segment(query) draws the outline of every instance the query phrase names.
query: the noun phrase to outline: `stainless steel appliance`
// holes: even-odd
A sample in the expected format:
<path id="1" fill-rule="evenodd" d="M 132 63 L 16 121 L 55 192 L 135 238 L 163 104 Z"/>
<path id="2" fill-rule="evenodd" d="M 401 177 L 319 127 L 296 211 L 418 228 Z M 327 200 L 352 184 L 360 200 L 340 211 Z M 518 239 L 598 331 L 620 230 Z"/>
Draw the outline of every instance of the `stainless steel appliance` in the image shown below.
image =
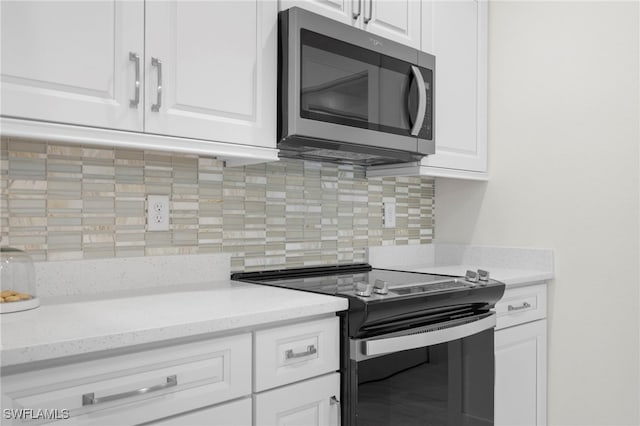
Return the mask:
<path id="1" fill-rule="evenodd" d="M 489 278 L 487 272 L 469 273 L 465 278 L 372 268 L 368 263 L 233 274 L 232 279 L 338 296 L 349 298 L 349 309 L 341 314 L 342 425 L 356 426 L 395 426 L 432 425 L 436 426 L 493 425 L 494 389 L 494 341 L 495 313 L 490 310 L 504 293 L 504 284 Z"/>
<path id="2" fill-rule="evenodd" d="M 288 157 L 369 165 L 417 161 L 425 155 L 435 153 L 434 134 L 434 108 L 435 60 L 434 56 L 295 7 L 279 13 L 279 65 L 278 128 L 280 156 Z"/>

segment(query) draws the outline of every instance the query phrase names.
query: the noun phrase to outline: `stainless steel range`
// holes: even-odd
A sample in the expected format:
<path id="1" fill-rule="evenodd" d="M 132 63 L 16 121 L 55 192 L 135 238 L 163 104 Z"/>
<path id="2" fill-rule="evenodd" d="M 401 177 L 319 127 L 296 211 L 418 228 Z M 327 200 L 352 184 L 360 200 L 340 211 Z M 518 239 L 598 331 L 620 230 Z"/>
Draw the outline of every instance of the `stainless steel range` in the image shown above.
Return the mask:
<path id="1" fill-rule="evenodd" d="M 496 321 L 491 309 L 504 293 L 504 284 L 491 279 L 486 271 L 468 272 L 466 278 L 372 268 L 368 263 L 232 274 L 231 279 L 349 298 L 349 309 L 341 315 L 342 424 L 363 426 L 430 425 L 436 426 L 493 425 L 494 363 L 493 331 Z"/>

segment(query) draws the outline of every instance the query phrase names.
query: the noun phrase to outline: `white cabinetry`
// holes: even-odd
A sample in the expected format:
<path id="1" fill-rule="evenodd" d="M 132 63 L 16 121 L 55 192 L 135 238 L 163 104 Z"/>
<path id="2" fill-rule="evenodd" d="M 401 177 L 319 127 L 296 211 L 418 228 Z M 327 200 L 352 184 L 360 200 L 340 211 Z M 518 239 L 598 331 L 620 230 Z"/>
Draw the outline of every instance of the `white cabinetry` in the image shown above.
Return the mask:
<path id="1" fill-rule="evenodd" d="M 96 2 L 2 2 L 2 131 L 4 135 L 147 149 L 160 149 L 213 155 L 226 159 L 240 159 L 239 164 L 276 159 L 277 2 L 273 1 L 136 1 L 103 1 Z M 39 121 L 24 123 L 24 119 Z"/>
<path id="2" fill-rule="evenodd" d="M 274 148 L 276 129 L 276 31 L 277 11 L 274 2 L 256 1 L 151 1 L 146 3 L 146 99 L 145 132 Z"/>
<path id="3" fill-rule="evenodd" d="M 339 370 L 339 318 L 326 319 L 259 331 L 255 333 L 255 374 L 254 391 L 261 391 L 308 378 Z"/>
<path id="4" fill-rule="evenodd" d="M 288 9 L 292 7 L 299 7 L 329 18 L 343 23 L 351 25 L 356 21 L 352 16 L 353 3 L 357 3 L 357 0 L 279 0 L 279 9 L 280 11 Z"/>
<path id="5" fill-rule="evenodd" d="M 192 426 L 196 425 L 219 426 L 246 426 L 251 425 L 252 419 L 252 402 L 251 398 L 247 398 L 237 401 L 231 402 L 212 407 L 199 410 L 167 419 L 150 423 L 155 426 Z"/>
<path id="6" fill-rule="evenodd" d="M 340 407 L 340 376 L 336 372 L 339 368 L 339 319 L 335 317 L 255 332 L 255 369 L 254 373 L 255 407 L 255 426 L 282 425 L 339 425 Z"/>
<path id="7" fill-rule="evenodd" d="M 340 426 L 339 400 L 340 390 L 340 376 L 335 373 L 258 394 L 255 398 L 255 426 L 284 425 L 327 426 Z"/>
<path id="8" fill-rule="evenodd" d="M 2 409 L 26 409 L 27 415 L 43 410 L 59 411 L 57 424 L 72 425 L 131 425 L 145 423 L 169 425 L 258 426 L 293 424 L 339 426 L 340 407 L 339 340 L 339 317 L 332 317 L 272 327 L 232 336 L 209 338 L 193 343 L 171 344 L 155 349 L 145 349 L 126 354 L 106 356 L 40 369 L 27 366 L 17 373 L 2 375 Z M 23 424 L 22 419 L 2 419 L 5 426 Z M 62 409 L 68 410 L 69 419 L 63 419 Z"/>
<path id="9" fill-rule="evenodd" d="M 487 173 L 487 49 L 488 2 L 480 0 L 464 0 L 462 1 L 446 1 L 424 2 L 423 7 L 423 22 L 431 22 L 431 31 L 424 27 L 422 49 L 433 53 L 437 57 L 435 106 L 436 116 L 435 130 L 436 134 L 436 154 L 423 159 L 421 164 L 425 167 L 444 170 L 431 170 L 434 174 L 458 171 L 468 172 L 471 177 L 473 173 Z"/>
<path id="10" fill-rule="evenodd" d="M 330 18 L 411 47 L 420 48 L 421 41 L 420 37 L 421 31 L 420 15 L 421 5 L 420 0 L 280 0 L 280 10 L 284 10 L 294 6 L 300 7 Z"/>
<path id="11" fill-rule="evenodd" d="M 435 91 L 435 154 L 424 157 L 420 163 L 415 164 L 373 167 L 367 170 L 368 176 L 411 175 L 423 175 L 482 180 L 487 180 L 487 54 L 488 32 L 488 2 L 484 0 L 459 0 L 431 1 L 423 0 L 422 5 L 422 37 L 421 50 L 436 55 Z"/>
<path id="12" fill-rule="evenodd" d="M 68 409 L 70 417 L 64 424 L 87 425 L 123 425 L 138 424 L 162 419 L 251 394 L 251 333 L 241 335 L 121 355 L 2 377 L 3 391 L 3 408 L 22 409 Z"/>
<path id="13" fill-rule="evenodd" d="M 135 100 L 136 60 L 129 58 L 130 51 L 143 62 L 144 44 L 144 2 L 140 0 L 125 1 L 86 2 L 3 1 L 1 5 L 1 33 L 2 115 L 8 116 L 138 131 L 142 130 L 143 109 L 130 107 L 130 100 Z"/>
<path id="14" fill-rule="evenodd" d="M 420 20 L 421 2 L 416 0 L 358 0 L 362 5 L 362 13 L 360 17 L 360 27 L 367 31 L 405 45 L 420 49 L 421 20 Z"/>
<path id="15" fill-rule="evenodd" d="M 546 336 L 546 284 L 532 286 L 507 289 L 503 298 L 496 306 L 498 318 L 495 336 L 495 353 L 496 371 L 495 394 L 495 426 L 546 426 Z"/>

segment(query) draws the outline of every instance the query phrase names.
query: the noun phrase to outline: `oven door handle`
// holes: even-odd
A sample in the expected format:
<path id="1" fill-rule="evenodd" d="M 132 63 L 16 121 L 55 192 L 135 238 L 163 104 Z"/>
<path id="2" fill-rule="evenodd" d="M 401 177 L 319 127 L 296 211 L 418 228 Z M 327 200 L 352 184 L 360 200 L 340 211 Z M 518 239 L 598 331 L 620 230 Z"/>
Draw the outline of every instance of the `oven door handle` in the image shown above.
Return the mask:
<path id="1" fill-rule="evenodd" d="M 481 319 L 471 322 L 467 321 L 460 325 L 453 325 L 447 328 L 421 331 L 419 329 L 407 330 L 405 335 L 398 335 L 394 333 L 394 337 L 378 337 L 367 339 L 358 339 L 352 340 L 355 346 L 356 351 L 361 353 L 352 354 L 352 359 L 359 361 L 368 357 L 377 356 L 400 351 L 430 346 L 467 337 L 495 327 L 496 323 L 496 314 L 493 312 Z"/>

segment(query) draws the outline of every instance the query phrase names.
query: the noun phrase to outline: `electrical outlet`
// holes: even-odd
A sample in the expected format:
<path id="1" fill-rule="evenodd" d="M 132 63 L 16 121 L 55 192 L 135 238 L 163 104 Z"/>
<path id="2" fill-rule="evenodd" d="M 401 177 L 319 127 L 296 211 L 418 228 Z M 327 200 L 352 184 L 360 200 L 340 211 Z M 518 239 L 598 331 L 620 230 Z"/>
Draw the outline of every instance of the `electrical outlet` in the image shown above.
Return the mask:
<path id="1" fill-rule="evenodd" d="M 383 203 L 383 223 L 385 228 L 396 228 L 396 207 L 395 203 Z"/>
<path id="2" fill-rule="evenodd" d="M 165 195 L 147 195 L 147 231 L 169 231 L 169 197 Z"/>

